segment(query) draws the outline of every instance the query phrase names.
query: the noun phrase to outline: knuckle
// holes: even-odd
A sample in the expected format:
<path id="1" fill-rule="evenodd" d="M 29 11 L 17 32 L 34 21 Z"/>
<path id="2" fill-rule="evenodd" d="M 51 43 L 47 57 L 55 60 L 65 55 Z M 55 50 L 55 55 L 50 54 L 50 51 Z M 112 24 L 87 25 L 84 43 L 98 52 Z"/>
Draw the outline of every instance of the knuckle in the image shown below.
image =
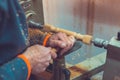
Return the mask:
<path id="1" fill-rule="evenodd" d="M 46 66 L 49 66 L 49 62 L 48 63 L 47 61 Z"/>
<path id="2" fill-rule="evenodd" d="M 71 41 L 68 41 L 68 44 L 71 44 Z"/>
<path id="3" fill-rule="evenodd" d="M 46 62 L 44 65 L 45 69 L 46 68 L 49 66 L 49 62 Z"/>
<path id="4" fill-rule="evenodd" d="M 45 69 L 44 67 L 42 72 L 44 72 L 46 70 L 46 66 Z"/>
<path id="5" fill-rule="evenodd" d="M 49 62 L 51 59 L 51 55 L 49 55 L 48 60 Z"/>

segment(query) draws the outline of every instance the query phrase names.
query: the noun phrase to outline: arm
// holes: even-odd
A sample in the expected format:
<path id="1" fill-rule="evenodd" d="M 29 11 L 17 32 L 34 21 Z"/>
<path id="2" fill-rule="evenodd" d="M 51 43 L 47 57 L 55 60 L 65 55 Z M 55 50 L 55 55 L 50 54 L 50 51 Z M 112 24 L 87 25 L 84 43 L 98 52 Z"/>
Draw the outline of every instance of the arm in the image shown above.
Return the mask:
<path id="1" fill-rule="evenodd" d="M 31 70 L 29 60 L 28 62 L 26 58 L 25 60 L 24 56 L 23 58 L 19 57 L 20 58 L 16 58 L 12 60 L 7 63 L 4 64 L 0 66 L 0 80 L 27 80 L 29 78 Z"/>
<path id="2" fill-rule="evenodd" d="M 27 35 L 23 35 L 21 32 L 23 32 L 25 34 L 27 33 L 27 31 L 23 31 L 23 29 L 27 29 L 27 27 L 23 28 L 24 27 L 18 24 L 25 24 L 25 17 L 17 1 L 18 0 L 0 0 L 0 80 L 26 80 L 29 72 L 27 71 L 29 71 L 26 63 L 23 58 L 14 58 L 18 55 L 24 51 L 27 46 L 26 43 Z M 16 9 L 20 10 L 22 12 L 20 13 L 19 14 L 20 18 L 19 19 L 16 15 L 17 10 Z"/>

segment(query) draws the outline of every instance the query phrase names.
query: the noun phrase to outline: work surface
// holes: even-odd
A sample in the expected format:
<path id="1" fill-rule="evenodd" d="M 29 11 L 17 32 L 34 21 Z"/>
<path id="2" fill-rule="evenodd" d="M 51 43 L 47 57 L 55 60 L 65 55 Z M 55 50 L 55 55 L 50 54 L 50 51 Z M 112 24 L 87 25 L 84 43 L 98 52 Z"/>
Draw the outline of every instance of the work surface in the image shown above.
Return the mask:
<path id="1" fill-rule="evenodd" d="M 70 70 L 71 74 L 71 78 L 69 79 L 74 80 L 81 80 L 79 78 L 83 73 L 88 72 L 104 64 L 105 62 L 106 57 L 106 53 L 102 53 L 98 55 L 91 58 L 85 60 L 75 65 L 73 65 L 66 63 L 66 67 Z M 42 78 L 41 79 L 39 75 L 38 79 L 39 78 L 38 80 L 51 80 L 52 74 L 48 73 L 49 72 L 45 72 L 41 74 Z M 102 80 L 102 72 L 92 77 L 91 80 Z"/>
<path id="2" fill-rule="evenodd" d="M 67 64 L 68 69 L 71 71 L 71 80 L 78 80 L 78 78 L 76 77 L 78 77 L 84 73 L 92 70 L 104 64 L 105 62 L 106 57 L 106 53 L 102 53 L 98 55 L 91 58 L 84 60 L 86 61 L 80 62 L 80 63 L 73 66 L 69 64 Z M 92 80 L 101 80 L 99 75 L 95 75 L 97 76 L 92 77 Z"/>

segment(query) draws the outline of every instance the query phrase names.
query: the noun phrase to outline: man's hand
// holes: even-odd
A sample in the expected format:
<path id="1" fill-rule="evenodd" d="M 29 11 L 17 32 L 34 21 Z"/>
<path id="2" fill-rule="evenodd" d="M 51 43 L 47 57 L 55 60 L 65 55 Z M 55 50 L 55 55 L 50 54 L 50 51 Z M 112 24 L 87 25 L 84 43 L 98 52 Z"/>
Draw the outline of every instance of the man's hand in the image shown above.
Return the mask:
<path id="1" fill-rule="evenodd" d="M 68 36 L 64 33 L 58 32 L 60 33 L 55 34 L 50 37 L 48 42 L 48 46 L 53 47 L 57 49 L 60 49 L 60 55 L 62 55 L 66 52 L 72 48 L 75 42 L 75 38 L 72 36 Z"/>
<path id="2" fill-rule="evenodd" d="M 33 46 L 28 48 L 24 53 L 24 54 L 29 61 L 30 61 L 32 70 L 32 74 L 35 74 L 36 75 L 44 71 L 45 71 L 45 70 L 48 66 L 50 62 L 51 58 L 51 57 L 56 58 L 56 52 L 55 54 L 52 50 L 51 52 L 51 48 L 47 48 L 39 45 L 35 45 Z"/>

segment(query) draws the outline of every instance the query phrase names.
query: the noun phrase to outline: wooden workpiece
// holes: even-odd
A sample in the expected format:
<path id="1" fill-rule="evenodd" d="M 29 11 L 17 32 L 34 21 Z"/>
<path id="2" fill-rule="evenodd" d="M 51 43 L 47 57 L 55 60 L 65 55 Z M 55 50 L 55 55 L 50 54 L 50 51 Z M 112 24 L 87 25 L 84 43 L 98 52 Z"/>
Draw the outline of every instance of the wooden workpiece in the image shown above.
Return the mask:
<path id="1" fill-rule="evenodd" d="M 87 44 L 91 44 L 92 38 L 92 36 L 88 35 L 82 35 L 82 34 L 71 31 L 59 28 L 52 25 L 47 24 L 45 25 L 44 26 L 44 30 L 49 32 L 53 31 L 54 32 L 62 32 L 67 34 L 68 35 L 74 36 L 76 39 L 80 40 L 84 43 Z"/>

